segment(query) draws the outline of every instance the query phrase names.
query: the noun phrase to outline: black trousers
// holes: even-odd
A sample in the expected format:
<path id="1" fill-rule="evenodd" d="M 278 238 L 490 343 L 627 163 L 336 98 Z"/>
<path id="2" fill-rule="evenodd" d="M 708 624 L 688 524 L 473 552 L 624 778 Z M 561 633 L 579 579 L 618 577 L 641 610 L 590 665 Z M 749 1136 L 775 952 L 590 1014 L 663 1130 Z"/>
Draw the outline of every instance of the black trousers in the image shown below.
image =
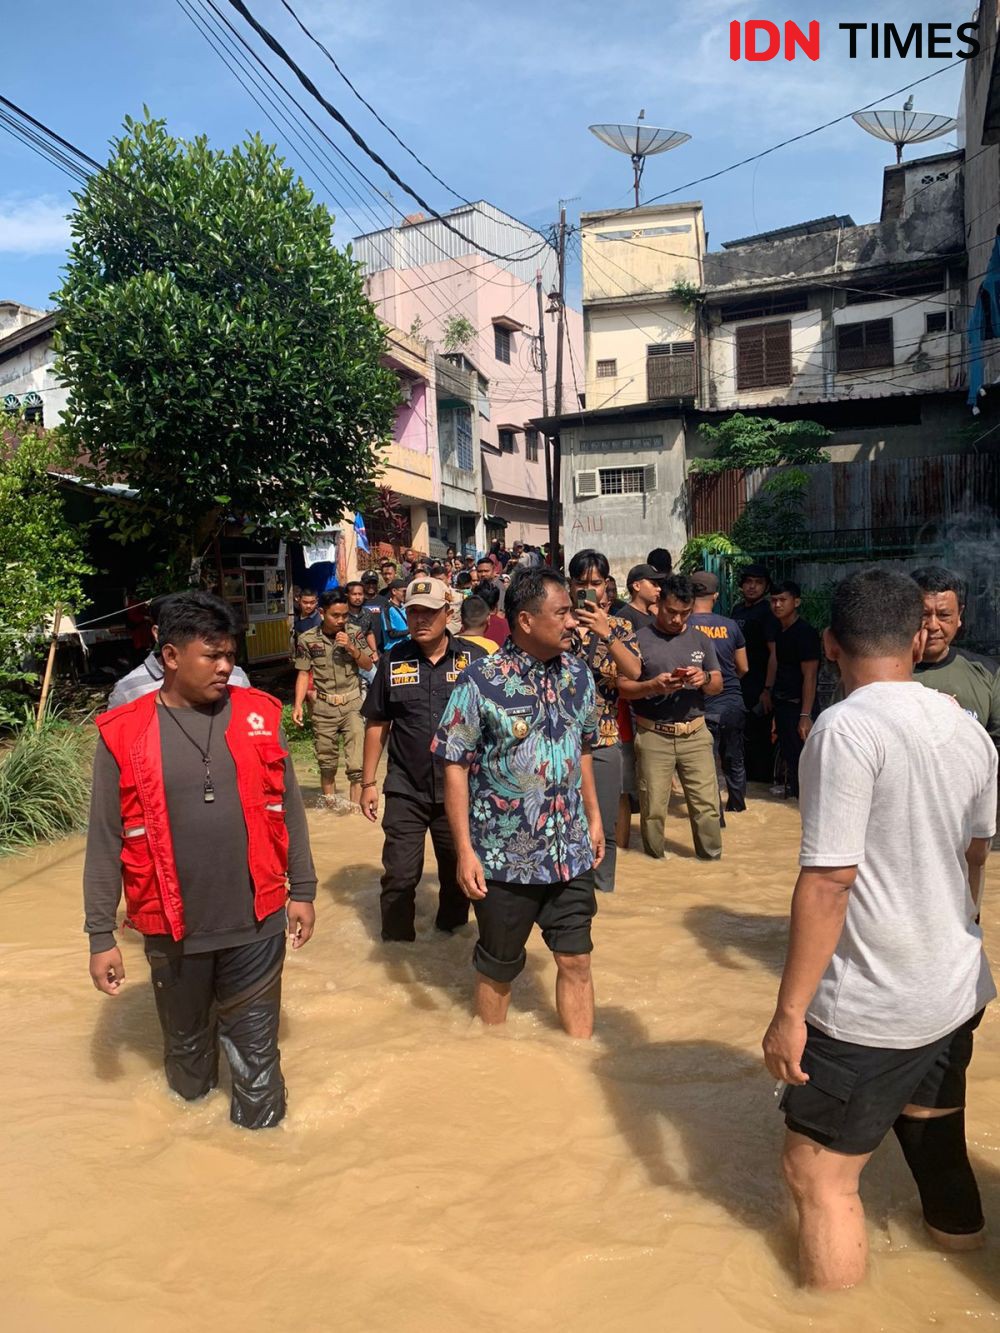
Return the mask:
<path id="1" fill-rule="evenodd" d="M 423 872 L 426 833 L 430 832 L 436 858 L 440 885 L 439 902 L 435 925 L 441 930 L 449 931 L 467 923 L 471 904 L 457 885 L 455 848 L 443 804 L 392 793 L 386 795 L 382 824 L 384 834 L 383 859 L 384 872 L 381 881 L 381 933 L 384 941 L 413 941 L 415 937 L 415 913 L 416 891 Z"/>
<path id="2" fill-rule="evenodd" d="M 772 715 L 752 711 L 759 703 L 759 699 L 755 699 L 753 704 L 749 704 L 745 720 L 745 730 L 744 751 L 746 772 L 750 781 L 772 783 L 774 774 L 774 747 L 771 740 Z"/>
<path id="3" fill-rule="evenodd" d="M 799 781 L 798 777 L 799 761 L 804 744 L 797 732 L 802 708 L 800 700 L 774 700 L 774 721 L 779 747 L 786 766 L 786 785 L 790 796 L 797 798 L 799 794 Z"/>
<path id="4" fill-rule="evenodd" d="M 746 713 L 742 706 L 723 709 L 717 717 L 705 717 L 712 736 L 716 755 L 720 761 L 728 792 L 726 811 L 731 812 L 743 811 L 746 807 L 747 776 L 744 752 Z"/>
<path id="5" fill-rule="evenodd" d="M 253 1130 L 277 1125 L 285 1115 L 286 1096 L 277 1041 L 280 1011 L 281 976 L 285 952 L 285 934 L 234 948 L 184 955 L 147 946 L 158 1016 L 164 1039 L 164 1061 L 168 1085 L 188 1101 L 202 1097 L 217 1085 L 220 1042 L 230 1066 L 232 1089 L 230 1116 L 234 1123 Z"/>

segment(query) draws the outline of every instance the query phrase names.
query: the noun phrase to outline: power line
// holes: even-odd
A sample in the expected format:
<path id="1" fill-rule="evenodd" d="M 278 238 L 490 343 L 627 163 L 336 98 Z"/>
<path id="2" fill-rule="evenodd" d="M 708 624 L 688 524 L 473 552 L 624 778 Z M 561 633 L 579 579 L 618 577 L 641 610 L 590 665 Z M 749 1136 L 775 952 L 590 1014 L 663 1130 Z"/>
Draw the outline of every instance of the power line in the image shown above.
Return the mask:
<path id="1" fill-rule="evenodd" d="M 474 242 L 444 217 L 398 175 L 380 155 L 372 149 L 335 106 L 326 99 L 312 80 L 271 33 L 257 21 L 242 0 L 229 0 L 230 5 L 247 21 L 261 39 L 291 70 L 310 94 L 342 128 L 346 130 L 358 147 L 422 208 L 428 212 L 448 230 L 480 252 L 507 263 L 514 259 L 515 255 L 502 255 Z"/>
<path id="2" fill-rule="evenodd" d="M 36 130 L 41 132 L 51 140 L 94 169 L 100 169 L 100 164 L 80 149 L 63 138 L 50 128 L 4 97 L 0 95 L 0 101 L 7 109 L 27 122 Z"/>
<path id="3" fill-rule="evenodd" d="M 399 136 L 385 121 L 376 109 L 360 92 L 343 70 L 333 55 L 306 25 L 287 0 L 280 0 L 283 6 L 306 36 L 322 52 L 357 99 L 365 106 L 378 122 L 417 164 L 434 180 L 461 202 L 468 204 L 472 202 L 439 177 Z"/>

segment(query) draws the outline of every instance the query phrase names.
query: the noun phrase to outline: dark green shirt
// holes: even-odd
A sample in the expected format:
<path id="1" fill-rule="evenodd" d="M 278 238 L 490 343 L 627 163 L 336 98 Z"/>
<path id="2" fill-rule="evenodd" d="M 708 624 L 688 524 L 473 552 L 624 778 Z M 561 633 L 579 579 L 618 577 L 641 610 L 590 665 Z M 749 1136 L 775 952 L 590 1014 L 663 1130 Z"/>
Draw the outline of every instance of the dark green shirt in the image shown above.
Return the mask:
<path id="1" fill-rule="evenodd" d="M 969 659 L 952 648 L 944 658 L 938 663 L 925 662 L 915 665 L 914 676 L 921 684 L 953 697 L 965 711 L 974 716 L 1000 747 L 1000 676 L 992 674 L 982 662 Z"/>

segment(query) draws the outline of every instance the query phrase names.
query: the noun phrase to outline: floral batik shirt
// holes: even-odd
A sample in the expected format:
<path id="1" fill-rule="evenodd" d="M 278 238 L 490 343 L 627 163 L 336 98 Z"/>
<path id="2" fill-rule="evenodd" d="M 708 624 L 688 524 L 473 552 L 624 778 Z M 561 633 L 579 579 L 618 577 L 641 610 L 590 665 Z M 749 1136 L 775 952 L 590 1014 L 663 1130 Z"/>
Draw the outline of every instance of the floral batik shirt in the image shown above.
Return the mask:
<path id="1" fill-rule="evenodd" d="M 618 689 L 618 669 L 610 653 L 610 647 L 591 631 L 583 635 L 575 630 L 570 651 L 590 667 L 596 685 L 599 726 L 595 748 L 602 748 L 618 743 L 620 739 L 618 723 L 619 696 Z M 624 644 L 638 660 L 641 656 L 635 632 L 628 621 L 609 615 L 610 639 Z"/>
<path id="2" fill-rule="evenodd" d="M 595 744 L 598 729 L 597 702 L 592 675 L 586 663 L 568 653 L 544 663 L 507 641 L 497 654 L 475 661 L 465 670 L 450 697 L 431 748 L 436 758 L 463 764 L 469 768 L 471 840 L 488 879 L 511 884 L 550 884 L 568 881 L 592 868 L 593 852 L 582 798 L 581 760 L 584 750 Z"/>

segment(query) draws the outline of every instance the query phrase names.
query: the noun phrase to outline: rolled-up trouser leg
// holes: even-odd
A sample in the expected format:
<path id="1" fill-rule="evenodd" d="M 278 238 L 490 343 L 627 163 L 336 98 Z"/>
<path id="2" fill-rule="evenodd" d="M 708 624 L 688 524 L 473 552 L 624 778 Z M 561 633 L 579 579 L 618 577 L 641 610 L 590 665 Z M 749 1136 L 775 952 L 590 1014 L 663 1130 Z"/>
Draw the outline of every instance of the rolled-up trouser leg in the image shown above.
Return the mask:
<path id="1" fill-rule="evenodd" d="M 617 853 L 616 832 L 619 799 L 623 784 L 622 753 L 620 744 L 609 745 L 592 749 L 593 770 L 596 792 L 605 839 L 605 851 L 603 860 L 594 872 L 595 887 L 598 891 L 610 892 L 614 891 Z"/>
<path id="2" fill-rule="evenodd" d="M 437 864 L 440 888 L 438 909 L 435 924 L 439 930 L 451 931 L 467 923 L 470 910 L 470 901 L 460 889 L 457 880 L 457 857 L 453 838 L 443 803 L 436 803 L 431 807 L 429 828 Z"/>
<path id="3" fill-rule="evenodd" d="M 177 952 L 165 952 L 147 944 L 147 957 L 150 967 L 157 1012 L 164 1040 L 164 1065 L 168 1086 L 188 1101 L 205 1095 L 216 1086 L 218 1079 L 218 1053 L 215 1018 L 213 1013 L 215 953 L 183 955 Z"/>
<path id="4" fill-rule="evenodd" d="M 216 952 L 216 995 L 221 1043 L 230 1065 L 232 1085 L 231 1120 L 251 1130 L 277 1125 L 284 1117 L 286 1106 L 285 1086 L 281 1071 L 278 1043 L 282 970 L 285 952 L 285 937 L 283 933 L 266 940 Z"/>

